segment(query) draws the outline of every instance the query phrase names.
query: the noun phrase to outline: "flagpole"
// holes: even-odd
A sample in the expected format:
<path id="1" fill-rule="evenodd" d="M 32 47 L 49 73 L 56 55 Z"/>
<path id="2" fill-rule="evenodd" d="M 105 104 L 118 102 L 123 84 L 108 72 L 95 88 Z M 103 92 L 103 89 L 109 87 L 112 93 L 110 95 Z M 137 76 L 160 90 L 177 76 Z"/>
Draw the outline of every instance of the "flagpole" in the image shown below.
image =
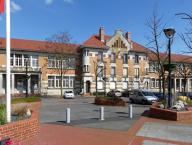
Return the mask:
<path id="1" fill-rule="evenodd" d="M 10 0 L 6 0 L 6 108 L 7 118 L 7 122 L 11 122 L 11 98 L 10 83 L 10 72 L 11 74 L 10 65 L 10 50 L 11 46 L 10 37 Z"/>

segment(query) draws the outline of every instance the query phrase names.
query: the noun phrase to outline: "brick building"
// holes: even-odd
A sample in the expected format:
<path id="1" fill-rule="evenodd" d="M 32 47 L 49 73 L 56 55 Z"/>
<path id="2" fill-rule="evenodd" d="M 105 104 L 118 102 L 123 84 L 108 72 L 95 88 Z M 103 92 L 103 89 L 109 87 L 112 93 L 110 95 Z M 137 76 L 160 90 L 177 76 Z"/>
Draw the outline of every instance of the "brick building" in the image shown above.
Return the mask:
<path id="1" fill-rule="evenodd" d="M 96 75 L 97 77 L 97 83 L 98 91 L 102 92 L 117 89 L 121 91 L 128 89 L 144 88 L 149 89 L 158 90 L 159 86 L 158 81 L 158 76 L 151 64 L 155 62 L 155 58 L 149 56 L 149 49 L 133 41 L 129 32 L 125 33 L 120 30 L 116 30 L 112 36 L 106 35 L 103 26 L 99 30 L 99 34 L 94 34 L 81 45 L 73 44 L 64 44 L 60 45 L 60 49 L 65 53 L 67 62 L 70 62 L 71 66 L 66 68 L 66 72 L 63 77 L 63 82 L 60 81 L 60 76 L 56 70 L 57 62 L 58 62 L 55 58 L 55 53 L 54 48 L 47 47 L 47 41 L 37 41 L 31 40 L 11 39 L 11 88 L 12 94 L 25 93 L 26 87 L 27 86 L 30 93 L 39 93 L 51 95 L 58 95 L 60 91 L 60 86 L 62 85 L 64 91 L 69 90 L 73 90 L 76 92 L 80 92 L 87 94 L 95 92 L 96 88 Z M 1 37 L 0 42 L 0 93 L 5 94 L 6 78 L 5 72 L 6 66 L 5 43 L 5 39 Z M 189 56 L 174 54 L 172 56 L 172 62 L 179 64 L 185 60 L 185 63 L 191 63 L 192 61 Z M 183 84 L 182 78 L 178 75 L 173 79 L 173 87 L 175 91 L 181 91 Z M 191 91 L 192 82 L 190 77 L 187 81 L 187 90 Z M 26 73 L 29 78 L 26 82 Z"/>

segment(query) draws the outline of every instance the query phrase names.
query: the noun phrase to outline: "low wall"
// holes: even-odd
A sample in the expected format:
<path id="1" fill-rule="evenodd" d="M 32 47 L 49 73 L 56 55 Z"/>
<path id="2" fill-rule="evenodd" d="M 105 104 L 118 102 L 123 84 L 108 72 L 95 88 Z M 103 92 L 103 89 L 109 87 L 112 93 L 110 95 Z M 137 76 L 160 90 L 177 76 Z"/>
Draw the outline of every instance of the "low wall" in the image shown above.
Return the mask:
<path id="1" fill-rule="evenodd" d="M 176 121 L 185 121 L 192 120 L 192 110 L 188 111 L 177 111 L 165 109 L 162 109 L 157 107 L 157 103 L 155 103 L 150 107 L 150 111 L 149 113 L 150 117 L 162 119 Z"/>
<path id="2" fill-rule="evenodd" d="M 13 141 L 14 145 L 18 145 L 16 144 L 26 139 L 32 138 L 38 136 L 39 132 L 40 132 L 39 119 L 39 114 L 40 102 L 36 103 L 31 103 L 28 105 L 29 107 L 33 112 L 32 111 L 32 116 L 28 119 L 12 122 L 4 125 L 0 125 L 0 136 L 2 139 L 5 138 L 9 138 Z"/>

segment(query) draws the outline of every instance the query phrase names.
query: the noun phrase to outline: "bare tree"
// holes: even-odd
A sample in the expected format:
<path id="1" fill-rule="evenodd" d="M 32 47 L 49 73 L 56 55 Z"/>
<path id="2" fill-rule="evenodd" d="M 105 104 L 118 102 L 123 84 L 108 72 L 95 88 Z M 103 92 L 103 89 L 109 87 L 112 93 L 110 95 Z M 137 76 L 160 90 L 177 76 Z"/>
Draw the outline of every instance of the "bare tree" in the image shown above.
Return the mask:
<path id="1" fill-rule="evenodd" d="M 48 62 L 48 64 L 52 64 L 52 72 L 58 74 L 59 74 L 59 80 L 60 80 L 58 85 L 60 88 L 61 98 L 63 95 L 63 85 L 62 87 L 63 78 L 68 72 L 70 69 L 74 69 L 75 65 L 75 60 L 71 55 L 74 50 L 73 47 L 74 47 L 71 43 L 72 38 L 70 34 L 67 32 L 62 32 L 52 35 L 48 40 L 47 38 L 46 49 L 53 50 L 52 60 L 47 59 L 49 60 L 47 61 L 51 61 L 53 62 Z"/>
<path id="2" fill-rule="evenodd" d="M 92 68 L 94 68 L 94 72 L 96 84 L 96 97 L 98 97 L 98 77 L 101 77 L 103 80 L 103 72 L 105 68 L 103 67 L 105 66 L 101 66 L 101 64 L 102 62 L 97 60 L 93 60 L 94 67 Z"/>
<path id="3" fill-rule="evenodd" d="M 157 13 L 157 12 L 154 11 L 152 15 L 147 21 L 147 25 L 149 29 L 150 33 L 148 38 L 147 36 L 148 42 L 147 46 L 152 50 L 147 52 L 149 56 L 155 60 L 153 63 L 153 67 L 155 67 L 155 72 L 158 74 L 159 78 L 159 91 L 162 92 L 163 90 L 163 96 L 165 96 L 165 87 L 166 83 L 165 72 L 164 66 L 167 62 L 168 54 L 167 55 L 167 50 L 163 48 L 161 37 L 163 32 L 164 25 L 162 23 L 162 17 L 159 17 Z M 160 53 L 163 52 L 165 53 Z"/>
<path id="4" fill-rule="evenodd" d="M 183 77 L 183 87 L 184 87 L 182 91 L 184 92 L 182 93 L 186 93 L 186 87 L 188 78 L 191 78 L 192 76 L 192 65 L 188 63 L 181 63 L 177 65 L 176 70 L 177 75 L 181 77 L 182 79 Z"/>
<path id="5" fill-rule="evenodd" d="M 187 20 L 187 21 L 189 25 L 189 27 L 185 29 L 185 32 L 178 35 L 180 36 L 180 37 L 188 48 L 189 48 L 190 52 L 192 52 L 192 15 L 187 13 L 179 13 L 175 15 L 180 16 L 181 16 L 181 19 Z"/>

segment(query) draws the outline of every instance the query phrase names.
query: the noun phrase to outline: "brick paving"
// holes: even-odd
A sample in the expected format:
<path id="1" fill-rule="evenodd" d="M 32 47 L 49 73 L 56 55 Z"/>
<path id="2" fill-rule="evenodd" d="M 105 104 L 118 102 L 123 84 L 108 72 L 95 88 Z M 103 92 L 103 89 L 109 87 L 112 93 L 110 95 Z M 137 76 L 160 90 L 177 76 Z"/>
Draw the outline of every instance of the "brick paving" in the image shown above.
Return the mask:
<path id="1" fill-rule="evenodd" d="M 180 141 L 172 140 L 169 138 L 164 139 L 157 137 L 146 137 L 145 135 L 141 136 L 138 133 L 142 128 L 145 123 L 150 124 L 149 122 L 154 123 L 169 124 L 177 124 L 178 122 L 169 121 L 154 119 L 146 117 L 142 117 L 127 131 L 110 130 L 102 129 L 84 128 L 78 127 L 68 126 L 56 124 L 41 124 L 41 128 L 39 137 L 24 141 L 21 145 L 192 145 L 192 143 L 187 140 L 186 141 Z M 190 126 L 192 125 L 188 122 L 184 124 L 186 125 L 185 126 L 189 125 Z M 178 124 L 181 125 L 181 123 Z"/>

